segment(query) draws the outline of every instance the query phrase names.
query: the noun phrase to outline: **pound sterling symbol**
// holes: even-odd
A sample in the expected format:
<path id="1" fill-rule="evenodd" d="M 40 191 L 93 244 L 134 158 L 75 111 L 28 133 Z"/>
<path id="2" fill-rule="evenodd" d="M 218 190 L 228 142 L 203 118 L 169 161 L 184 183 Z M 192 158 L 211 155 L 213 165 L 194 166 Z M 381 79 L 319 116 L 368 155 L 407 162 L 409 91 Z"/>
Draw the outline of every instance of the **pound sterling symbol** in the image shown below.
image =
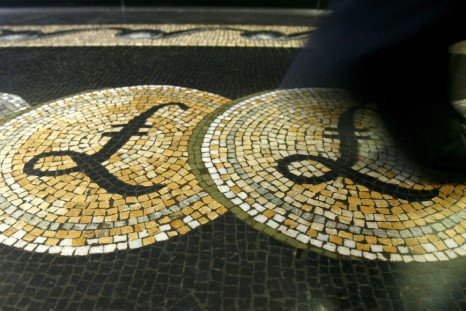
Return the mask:
<path id="1" fill-rule="evenodd" d="M 57 151 L 45 152 L 35 156 L 25 164 L 23 172 L 27 174 L 41 177 L 46 176 L 61 176 L 67 174 L 78 172 L 84 173 L 95 183 L 110 193 L 115 193 L 124 196 L 137 196 L 157 191 L 165 186 L 158 184 L 150 186 L 133 185 L 123 182 L 110 173 L 101 163 L 107 160 L 128 142 L 132 136 L 139 136 L 146 135 L 148 132 L 140 132 L 140 128 L 151 128 L 151 126 L 145 125 L 146 120 L 159 110 L 167 106 L 174 105 L 183 110 L 189 109 L 185 104 L 171 102 L 153 107 L 138 116 L 134 118 L 125 125 L 112 125 L 112 127 L 123 127 L 117 132 L 104 133 L 103 136 L 112 137 L 102 148 L 101 150 L 91 155 L 79 152 L 71 151 Z M 56 156 L 70 156 L 76 164 L 74 167 L 60 170 L 46 171 L 34 168 L 35 164 L 41 159 Z"/>
<path id="2" fill-rule="evenodd" d="M 360 107 L 353 107 L 341 114 L 338 124 L 338 135 L 324 135 L 324 137 L 331 138 L 338 138 L 340 141 L 340 156 L 335 160 L 321 156 L 297 154 L 286 157 L 277 162 L 278 165 L 277 170 L 284 176 L 298 184 L 310 184 L 314 185 L 330 181 L 340 177 L 345 177 L 350 179 L 359 184 L 364 186 L 373 191 L 389 195 L 395 198 L 402 199 L 412 202 L 417 202 L 430 200 L 439 195 L 439 189 L 423 190 L 410 189 L 394 184 L 383 182 L 371 176 L 363 174 L 353 169 L 352 166 L 357 162 L 359 153 L 358 138 L 355 133 L 357 131 L 366 131 L 355 128 L 353 120 L 356 110 Z M 292 163 L 307 160 L 315 161 L 325 166 L 331 170 L 319 176 L 308 177 L 295 175 L 289 170 L 288 165 Z M 366 136 L 360 136 L 359 138 L 370 138 Z"/>

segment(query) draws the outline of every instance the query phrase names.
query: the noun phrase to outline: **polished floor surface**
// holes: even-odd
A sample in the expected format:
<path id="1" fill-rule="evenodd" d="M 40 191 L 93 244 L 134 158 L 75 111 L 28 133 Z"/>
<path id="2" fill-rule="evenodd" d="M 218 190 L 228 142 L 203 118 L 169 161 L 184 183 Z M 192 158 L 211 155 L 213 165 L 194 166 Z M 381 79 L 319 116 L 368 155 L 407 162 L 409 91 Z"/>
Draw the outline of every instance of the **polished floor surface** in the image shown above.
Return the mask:
<path id="1" fill-rule="evenodd" d="M 135 309 L 188 310 L 457 310 L 466 309 L 466 183 L 442 182 L 428 177 L 405 158 L 385 132 L 375 108 L 360 108 L 341 89 L 278 89 L 298 50 L 312 33 L 314 20 L 324 12 L 297 10 L 219 10 L 183 9 L 84 9 L 0 10 L 0 263 L 0 309 L 131 310 Z M 452 47 L 453 102 L 460 110 L 465 111 L 465 44 Z"/>

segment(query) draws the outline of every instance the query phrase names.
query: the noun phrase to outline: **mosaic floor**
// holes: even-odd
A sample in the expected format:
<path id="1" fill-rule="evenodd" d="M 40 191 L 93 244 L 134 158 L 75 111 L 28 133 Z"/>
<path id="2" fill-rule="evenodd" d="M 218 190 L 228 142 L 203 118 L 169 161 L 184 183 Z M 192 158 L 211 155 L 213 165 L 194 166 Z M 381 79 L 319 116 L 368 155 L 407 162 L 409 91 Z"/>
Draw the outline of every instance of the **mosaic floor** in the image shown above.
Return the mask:
<path id="1" fill-rule="evenodd" d="M 353 103 L 343 89 L 277 89 L 284 74 L 313 28 L 303 23 L 289 24 L 290 16 L 283 12 L 284 24 L 264 25 L 247 20 L 237 24 L 170 24 L 109 22 L 91 23 L 69 25 L 61 20 L 10 25 L 0 25 L 0 69 L 8 79 L 0 79 L 0 305 L 2 309 L 149 309 L 186 310 L 333 310 L 364 309 L 461 310 L 466 308 L 466 183 L 435 181 L 423 174 L 398 151 L 384 130 L 376 110 Z M 466 103 L 457 91 L 454 104 L 463 112 Z M 457 61 L 463 57 L 458 46 L 454 52 Z"/>
<path id="2" fill-rule="evenodd" d="M 466 254 L 465 238 L 466 234 L 466 195 L 464 182 L 439 184 L 428 180 L 393 147 L 374 111 L 356 106 L 339 91 L 322 89 L 296 89 L 270 92 L 237 102 L 213 120 L 204 136 L 202 158 L 219 192 L 231 201 L 229 205 L 233 212 L 256 222 L 253 226 L 303 247 L 310 245 L 332 252 L 371 259 L 399 261 L 424 261 L 447 260 Z"/>

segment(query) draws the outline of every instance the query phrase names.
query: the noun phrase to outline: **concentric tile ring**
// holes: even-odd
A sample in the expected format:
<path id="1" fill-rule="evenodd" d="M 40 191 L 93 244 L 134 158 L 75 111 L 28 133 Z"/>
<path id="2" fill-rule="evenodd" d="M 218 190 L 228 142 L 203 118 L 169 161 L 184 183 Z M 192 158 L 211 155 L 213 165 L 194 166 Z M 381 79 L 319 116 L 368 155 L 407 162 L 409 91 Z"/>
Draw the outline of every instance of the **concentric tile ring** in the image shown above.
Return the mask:
<path id="1" fill-rule="evenodd" d="M 0 127 L 0 242 L 30 251 L 56 253 L 63 255 L 85 255 L 94 253 L 111 252 L 118 249 L 137 248 L 183 234 L 223 214 L 227 210 L 200 187 L 187 162 L 189 157 L 188 140 L 194 128 L 208 114 L 230 100 L 220 96 L 192 89 L 169 86 L 138 86 L 102 90 L 77 95 L 49 103 L 9 121 Z"/>
<path id="2" fill-rule="evenodd" d="M 464 183 L 438 184 L 422 176 L 394 147 L 383 130 L 375 112 L 369 109 L 355 108 L 343 91 L 327 89 L 293 89 L 269 92 L 235 102 L 210 118 L 211 124 L 205 131 L 200 155 L 215 187 L 211 191 L 215 198 L 258 229 L 301 248 L 317 248 L 325 252 L 371 259 L 398 261 L 428 261 L 445 260 L 466 254 L 466 200 Z"/>

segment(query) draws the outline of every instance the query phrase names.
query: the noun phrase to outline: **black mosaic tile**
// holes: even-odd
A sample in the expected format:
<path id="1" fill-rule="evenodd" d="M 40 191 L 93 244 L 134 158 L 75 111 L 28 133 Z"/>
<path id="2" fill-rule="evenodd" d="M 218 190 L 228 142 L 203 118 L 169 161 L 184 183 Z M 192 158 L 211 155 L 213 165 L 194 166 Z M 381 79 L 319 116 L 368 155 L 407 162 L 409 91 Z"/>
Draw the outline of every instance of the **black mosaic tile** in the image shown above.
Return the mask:
<path id="1" fill-rule="evenodd" d="M 173 310 L 182 310 L 189 306 L 196 310 L 213 310 L 223 306 L 227 310 L 249 309 L 260 310 L 309 310 L 315 308 L 325 308 L 329 310 L 352 309 L 386 310 L 411 309 L 460 310 L 464 306 L 466 290 L 464 286 L 465 275 L 463 258 L 447 262 L 402 264 L 357 260 L 333 259 L 316 253 L 305 251 L 301 259 L 295 259 L 294 248 L 281 243 L 251 228 L 231 214 L 225 216 L 198 228 L 187 235 L 135 250 L 82 257 L 64 257 L 26 252 L 0 245 L 0 260 L 2 304 L 3 309 L 27 308 L 50 309 L 114 309 L 123 310 L 151 308 Z M 228 247 L 216 237 L 224 234 L 225 227 L 232 231 L 246 233 L 243 243 Z M 17 261 L 31 263 L 35 268 L 26 271 Z M 258 263 L 255 258 L 263 258 Z"/>
<path id="2" fill-rule="evenodd" d="M 175 85 L 204 90 L 231 98 L 240 97 L 263 90 L 276 88 L 280 83 L 296 53 L 295 49 L 246 48 L 182 47 L 109 47 L 103 48 L 81 47 L 66 47 L 64 48 L 39 48 L 35 49 L 21 48 L 0 49 L 0 70 L 8 74 L 9 79 L 0 79 L 0 91 L 18 95 L 31 104 L 37 104 L 85 91 L 113 87 L 120 87 L 136 85 Z"/>

